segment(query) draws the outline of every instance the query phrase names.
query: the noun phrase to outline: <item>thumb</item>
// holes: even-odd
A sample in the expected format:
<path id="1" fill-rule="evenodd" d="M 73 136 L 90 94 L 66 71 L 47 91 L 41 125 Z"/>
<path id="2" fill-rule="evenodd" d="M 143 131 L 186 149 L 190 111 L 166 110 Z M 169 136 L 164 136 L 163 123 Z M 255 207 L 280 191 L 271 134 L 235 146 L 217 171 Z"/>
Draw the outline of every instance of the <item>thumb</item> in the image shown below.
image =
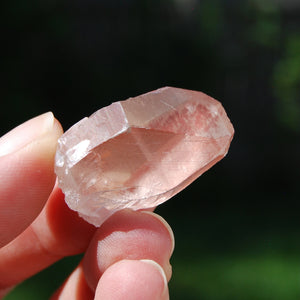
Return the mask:
<path id="1" fill-rule="evenodd" d="M 57 140 L 62 133 L 62 127 L 50 111 L 30 120 L 17 127 L 5 135 L 0 140 L 0 247 L 5 245 L 23 231 L 36 217 L 40 212 L 48 198 L 53 188 L 55 182 L 54 165 L 54 159 L 56 148 Z"/>

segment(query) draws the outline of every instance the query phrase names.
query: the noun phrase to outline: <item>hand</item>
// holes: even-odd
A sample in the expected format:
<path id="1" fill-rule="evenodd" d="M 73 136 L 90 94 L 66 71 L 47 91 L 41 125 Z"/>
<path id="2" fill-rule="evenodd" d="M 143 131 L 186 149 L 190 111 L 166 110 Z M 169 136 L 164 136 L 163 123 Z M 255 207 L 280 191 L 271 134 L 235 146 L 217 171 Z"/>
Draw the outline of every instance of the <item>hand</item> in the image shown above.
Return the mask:
<path id="1" fill-rule="evenodd" d="M 54 161 L 57 140 L 62 133 L 62 128 L 52 113 L 46 113 L 19 126 L 0 139 L 0 299 L 17 284 L 64 257 L 85 252 L 83 260 L 57 292 L 53 295 L 52 299 L 64 299 L 87 300 L 91 299 L 112 300 L 123 299 L 137 300 L 169 299 L 167 281 L 171 276 L 171 268 L 169 261 L 174 245 L 172 230 L 162 218 L 151 212 L 135 212 L 127 210 L 121 211 L 113 215 L 98 229 L 82 220 L 76 212 L 70 210 L 65 203 L 63 194 L 55 184 Z"/>

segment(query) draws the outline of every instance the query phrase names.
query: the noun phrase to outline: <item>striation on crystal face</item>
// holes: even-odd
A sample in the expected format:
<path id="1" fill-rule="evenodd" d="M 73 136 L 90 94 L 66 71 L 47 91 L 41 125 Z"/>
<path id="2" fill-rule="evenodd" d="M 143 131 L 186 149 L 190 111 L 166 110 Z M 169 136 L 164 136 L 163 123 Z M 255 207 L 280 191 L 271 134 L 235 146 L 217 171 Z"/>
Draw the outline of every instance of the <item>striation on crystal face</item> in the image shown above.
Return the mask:
<path id="1" fill-rule="evenodd" d="M 169 87 L 165 87 L 124 101 L 116 102 L 99 110 L 89 117 L 83 119 L 74 125 L 59 139 L 55 160 L 55 171 L 58 177 L 59 186 L 65 194 L 65 200 L 70 208 L 76 211 L 87 221 L 99 227 L 110 215 L 121 209 L 128 208 L 135 210 L 149 208 L 156 206 L 167 200 L 183 189 L 227 154 L 234 130 L 220 102 L 200 92 Z"/>

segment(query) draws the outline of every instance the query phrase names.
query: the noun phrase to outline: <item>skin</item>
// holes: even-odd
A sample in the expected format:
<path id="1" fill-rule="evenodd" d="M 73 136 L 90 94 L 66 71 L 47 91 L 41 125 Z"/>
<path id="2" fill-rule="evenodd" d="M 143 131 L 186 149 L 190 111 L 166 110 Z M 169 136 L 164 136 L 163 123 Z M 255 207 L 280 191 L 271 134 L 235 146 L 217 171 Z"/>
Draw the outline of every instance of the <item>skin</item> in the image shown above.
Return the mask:
<path id="1" fill-rule="evenodd" d="M 51 113 L 46 113 L 28 121 L 14 129 L 0 139 L 0 295 L 0 299 L 19 283 L 66 256 L 85 253 L 81 262 L 51 299 L 67 299 L 84 300 L 95 299 L 107 300 L 128 299 L 132 300 L 139 299 L 169 299 L 167 283 L 171 276 L 171 268 L 169 261 L 174 248 L 174 239 L 171 227 L 160 217 L 152 212 L 123 210 L 110 217 L 100 228 L 96 228 L 80 218 L 76 212 L 70 210 L 65 203 L 64 196 L 55 183 L 56 179 L 54 172 L 54 159 L 57 141 L 63 132 L 60 124 Z"/>

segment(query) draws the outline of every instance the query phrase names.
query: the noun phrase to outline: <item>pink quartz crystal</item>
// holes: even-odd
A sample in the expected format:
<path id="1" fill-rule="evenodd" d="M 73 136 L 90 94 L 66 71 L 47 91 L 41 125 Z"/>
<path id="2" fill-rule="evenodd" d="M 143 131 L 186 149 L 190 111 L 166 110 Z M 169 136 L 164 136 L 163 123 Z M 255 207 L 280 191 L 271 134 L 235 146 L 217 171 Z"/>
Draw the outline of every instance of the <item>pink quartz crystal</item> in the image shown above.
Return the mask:
<path id="1" fill-rule="evenodd" d="M 116 102 L 99 110 L 89 117 L 83 119 L 74 125 L 59 139 L 55 161 L 55 170 L 58 177 L 59 187 L 63 190 L 68 206 L 79 213 L 85 220 L 99 227 L 109 216 L 120 209 L 129 208 L 135 210 L 153 207 L 165 201 L 183 189 L 204 172 L 226 155 L 234 133 L 234 129 L 221 104 L 212 98 L 200 92 L 169 87 L 165 87 L 124 101 Z"/>

